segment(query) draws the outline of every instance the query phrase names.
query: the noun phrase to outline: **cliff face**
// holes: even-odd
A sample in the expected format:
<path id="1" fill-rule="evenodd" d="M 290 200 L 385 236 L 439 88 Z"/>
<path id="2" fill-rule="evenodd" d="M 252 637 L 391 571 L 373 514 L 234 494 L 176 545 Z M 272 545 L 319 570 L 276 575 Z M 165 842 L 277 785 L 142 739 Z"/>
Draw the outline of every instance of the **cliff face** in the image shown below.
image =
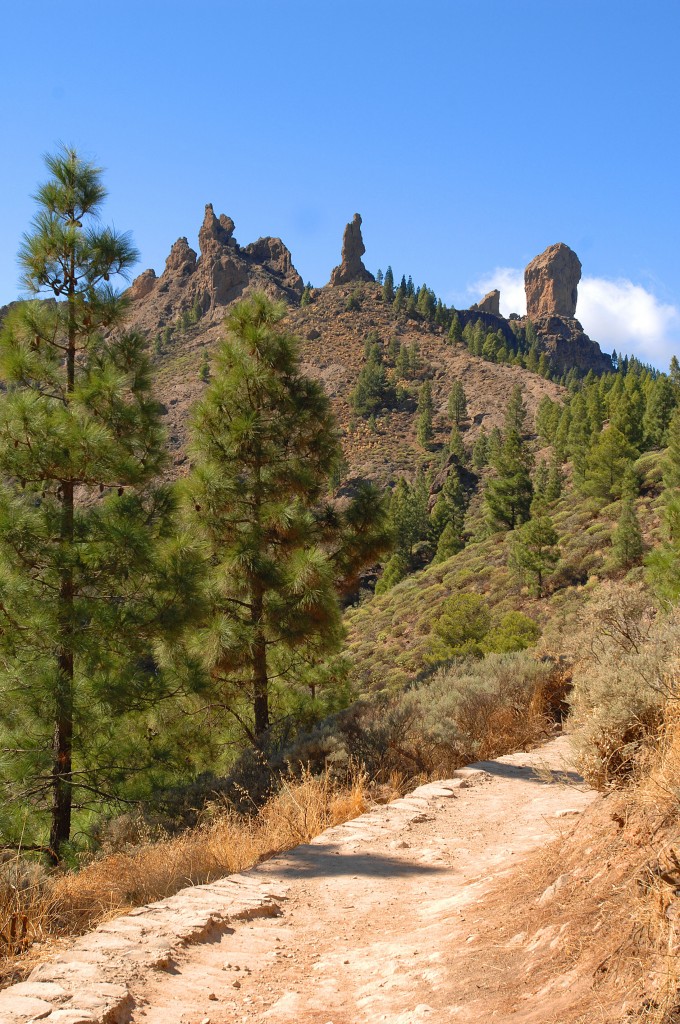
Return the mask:
<path id="1" fill-rule="evenodd" d="M 574 366 L 582 375 L 592 371 L 598 375 L 612 370 L 611 356 L 602 352 L 599 345 L 584 333 L 582 326 L 578 320 L 547 313 L 532 320 L 541 348 L 548 355 L 552 370 L 561 373 L 567 372 Z"/>

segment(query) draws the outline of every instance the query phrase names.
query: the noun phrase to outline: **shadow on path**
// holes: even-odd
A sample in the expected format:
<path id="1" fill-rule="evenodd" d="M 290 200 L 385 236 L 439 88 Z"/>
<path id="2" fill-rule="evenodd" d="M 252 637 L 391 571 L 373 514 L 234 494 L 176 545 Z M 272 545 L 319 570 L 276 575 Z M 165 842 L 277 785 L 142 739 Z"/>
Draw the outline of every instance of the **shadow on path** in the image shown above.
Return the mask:
<path id="1" fill-rule="evenodd" d="M 585 785 L 585 780 L 577 772 L 564 770 L 555 770 L 548 768 L 534 768 L 530 766 L 521 766 L 503 763 L 496 761 L 483 761 L 470 764 L 469 768 L 480 769 L 495 777 L 519 780 L 544 785 L 561 785 L 576 786 Z"/>
<path id="2" fill-rule="evenodd" d="M 377 854 L 345 852 L 342 847 L 334 844 L 319 846 L 306 845 L 296 848 L 294 856 L 284 855 L 262 863 L 254 870 L 260 874 L 267 874 L 269 869 L 278 877 L 289 880 L 311 878 L 317 876 L 330 877 L 353 876 L 401 878 L 417 875 L 430 875 L 446 872 L 446 868 L 423 864 L 416 864 L 397 858 Z"/>

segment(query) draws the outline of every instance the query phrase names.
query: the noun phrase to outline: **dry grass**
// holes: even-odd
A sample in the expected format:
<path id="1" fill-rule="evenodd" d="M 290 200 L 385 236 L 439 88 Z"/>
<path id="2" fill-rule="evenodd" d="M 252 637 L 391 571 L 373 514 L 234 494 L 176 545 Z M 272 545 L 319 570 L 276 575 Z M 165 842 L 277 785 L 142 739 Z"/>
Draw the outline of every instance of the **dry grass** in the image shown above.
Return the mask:
<path id="1" fill-rule="evenodd" d="M 573 827 L 523 863 L 521 870 L 494 891 L 486 908 L 499 950 L 523 946 L 525 976 L 507 977 L 508 1006 L 527 989 L 543 993 L 547 1019 L 562 1024 L 678 1024 L 680 1020 L 680 732 L 680 705 L 671 699 L 665 709 L 663 732 L 657 745 L 644 751 L 635 782 L 594 805 Z M 568 1006 L 558 1002 L 565 988 L 569 992 Z M 560 1004 L 555 1017 L 548 1010 Z M 505 969 L 502 956 L 498 970 Z"/>
<path id="2" fill-rule="evenodd" d="M 130 909 L 169 896 L 187 886 L 201 884 L 244 869 L 269 856 L 310 840 L 327 828 L 363 814 L 369 803 L 367 778 L 363 772 L 355 771 L 347 784 L 339 785 L 328 772 L 316 777 L 307 772 L 299 780 L 286 782 L 280 791 L 254 815 L 246 817 L 227 811 L 217 814 L 211 822 L 171 839 L 147 844 L 128 852 L 114 854 L 94 861 L 80 871 L 46 876 L 36 871 L 33 876 L 17 862 L 5 864 L 0 883 L 0 985 L 9 983 L 26 971 L 21 965 L 30 960 L 33 965 L 36 943 L 47 944 L 56 937 L 82 933 L 103 920 L 126 912 Z"/>

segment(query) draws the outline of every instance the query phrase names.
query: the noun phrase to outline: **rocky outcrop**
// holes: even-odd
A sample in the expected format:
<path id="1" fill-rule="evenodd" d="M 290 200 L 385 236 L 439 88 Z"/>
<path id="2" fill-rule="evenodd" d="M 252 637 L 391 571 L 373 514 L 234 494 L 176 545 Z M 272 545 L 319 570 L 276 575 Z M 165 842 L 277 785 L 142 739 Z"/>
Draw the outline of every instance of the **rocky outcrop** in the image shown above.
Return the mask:
<path id="1" fill-rule="evenodd" d="M 578 320 L 553 315 L 531 318 L 531 323 L 538 340 L 538 353 L 545 352 L 549 357 L 551 369 L 560 373 L 568 372 L 574 366 L 582 375 L 592 369 L 597 374 L 612 371 L 611 357 L 602 352 L 598 344 L 587 336 Z M 463 329 L 470 323 L 474 325 L 480 321 L 485 333 L 501 333 L 506 340 L 510 350 L 517 346 L 517 332 L 524 337 L 528 322 L 528 317 L 504 318 L 471 306 L 469 310 L 458 310 L 457 315 Z"/>
<path id="2" fill-rule="evenodd" d="M 235 227 L 233 220 L 225 214 L 221 214 L 219 219 L 215 216 L 212 203 L 208 203 L 205 207 L 204 221 L 199 231 L 199 247 L 202 255 L 221 250 L 224 246 L 237 249 L 238 245 L 233 238 L 233 234 Z"/>
<path id="3" fill-rule="evenodd" d="M 130 297 L 133 301 L 142 299 L 152 291 L 156 284 L 158 279 L 153 269 L 147 269 L 134 280 L 130 288 Z"/>
<path id="4" fill-rule="evenodd" d="M 598 375 L 612 370 L 612 361 L 609 355 L 602 352 L 598 344 L 585 334 L 579 320 L 553 315 L 545 315 L 530 319 L 538 339 L 540 351 L 544 351 L 548 356 L 552 370 L 563 374 L 574 367 L 583 375 L 591 370 Z"/>
<path id="5" fill-rule="evenodd" d="M 575 316 L 577 300 L 577 286 L 581 276 L 581 264 L 576 254 L 562 242 L 551 246 L 529 263 L 525 270 L 525 288 L 527 304 L 527 314 L 532 321 L 539 317 L 553 315 L 571 319 Z"/>
<path id="6" fill-rule="evenodd" d="M 361 259 L 366 250 L 363 241 L 361 229 L 362 217 L 356 212 L 352 221 L 348 223 L 344 231 L 341 258 L 341 264 L 333 269 L 330 280 L 330 286 L 335 287 L 355 281 L 375 281 L 374 277 L 365 267 Z"/>
<path id="7" fill-rule="evenodd" d="M 234 221 L 224 213 L 216 217 L 212 204 L 207 204 L 198 236 L 200 255 L 189 245 L 186 237 L 179 238 L 172 247 L 161 276 L 157 277 L 154 270 L 146 270 L 133 282 L 128 294 L 132 301 L 132 321 L 134 326 L 151 331 L 157 331 L 167 325 L 172 326 L 186 310 L 198 308 L 209 322 L 218 323 L 224 315 L 223 307 L 239 298 L 247 291 L 262 290 L 275 299 L 298 300 L 304 289 L 303 281 L 293 265 L 290 252 L 279 238 L 261 238 L 242 249 L 234 237 Z"/>
<path id="8" fill-rule="evenodd" d="M 214 213 L 212 204 L 206 204 L 204 220 L 199 232 L 200 257 L 197 266 L 196 292 L 203 310 L 211 307 L 225 305 L 239 297 L 249 282 L 248 266 L 239 255 L 238 246 L 233 238 L 234 222 L 223 213 L 218 220 Z"/>
<path id="9" fill-rule="evenodd" d="M 500 316 L 500 292 L 497 288 L 486 294 L 480 302 L 472 305 L 470 309 L 474 311 L 478 311 Z"/>
<path id="10" fill-rule="evenodd" d="M 248 255 L 253 262 L 264 268 L 280 283 L 281 287 L 302 293 L 304 289 L 304 282 L 292 263 L 291 253 L 279 238 L 265 237 L 247 245 L 242 251 Z"/>
<path id="11" fill-rule="evenodd" d="M 161 278 L 167 284 L 168 278 L 179 276 L 185 277 L 191 274 L 196 270 L 197 262 L 197 255 L 194 249 L 190 247 L 186 237 L 180 237 L 173 245 L 167 258 L 164 272 Z"/>

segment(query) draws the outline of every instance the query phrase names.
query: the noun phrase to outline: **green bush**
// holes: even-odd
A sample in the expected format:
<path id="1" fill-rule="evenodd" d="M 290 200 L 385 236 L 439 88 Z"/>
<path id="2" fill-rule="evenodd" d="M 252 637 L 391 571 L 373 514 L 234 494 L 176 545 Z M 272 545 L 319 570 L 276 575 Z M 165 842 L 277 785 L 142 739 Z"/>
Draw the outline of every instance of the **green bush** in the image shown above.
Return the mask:
<path id="1" fill-rule="evenodd" d="M 506 653 L 520 651 L 532 646 L 541 637 L 541 629 L 536 621 L 522 613 L 517 611 L 510 611 L 504 614 L 496 626 L 491 629 L 484 640 L 484 649 L 491 652 Z"/>
<path id="2" fill-rule="evenodd" d="M 432 663 L 439 662 L 466 655 L 481 657 L 483 653 L 482 642 L 488 633 L 491 625 L 491 615 L 487 603 L 480 595 L 471 593 L 462 593 L 453 596 L 444 602 L 439 618 L 435 621 L 428 659 Z"/>

